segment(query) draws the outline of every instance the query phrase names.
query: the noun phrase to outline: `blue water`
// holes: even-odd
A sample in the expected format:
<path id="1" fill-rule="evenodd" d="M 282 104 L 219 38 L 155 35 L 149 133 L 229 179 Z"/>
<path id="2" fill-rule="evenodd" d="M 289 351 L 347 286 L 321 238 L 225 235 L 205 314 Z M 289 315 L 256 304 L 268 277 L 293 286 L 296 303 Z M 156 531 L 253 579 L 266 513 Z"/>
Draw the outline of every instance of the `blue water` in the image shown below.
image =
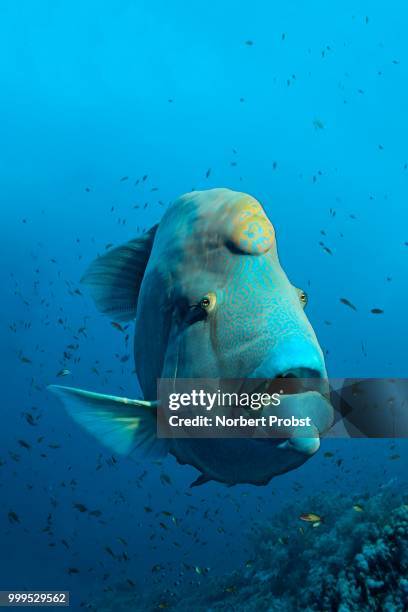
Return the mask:
<path id="1" fill-rule="evenodd" d="M 154 588 L 153 564 L 166 566 L 162 584 L 173 584 L 181 563 L 211 568 L 212 575 L 232 570 L 247 558 L 247 534 L 255 520 L 270 519 L 283 505 L 315 493 L 375 491 L 393 478 L 403 487 L 406 483 L 407 443 L 396 442 L 399 461 L 389 461 L 390 441 L 327 441 L 324 447 L 343 459 L 341 466 L 319 454 L 302 467 L 260 488 L 241 486 L 228 489 L 215 482 L 190 491 L 188 485 L 198 475 L 193 468 L 177 466 L 171 457 L 161 465 L 116 458 L 72 423 L 45 387 L 62 381 L 56 375 L 64 366 L 72 372 L 62 383 L 120 395 L 137 395 L 131 344 L 99 314 L 79 280 L 87 264 L 110 243 L 121 244 L 159 221 L 168 204 L 185 191 L 223 186 L 250 193 L 262 202 L 275 226 L 281 261 L 291 281 L 309 292 L 308 314 L 325 352 L 330 376 L 408 376 L 406 349 L 408 327 L 406 318 L 408 141 L 408 52 L 405 2 L 344 2 L 333 7 L 329 2 L 206 2 L 106 0 L 102 2 L 4 0 L 0 6 L 0 136 L 2 295 L 2 389 L 0 443 L 0 589 L 70 589 L 74 609 L 130 578 L 139 592 Z M 162 510 L 174 513 L 180 524 L 160 528 Z M 103 513 L 96 517 L 72 507 L 76 502 Z M 356 312 L 339 301 L 343 296 L 356 305 Z M 383 315 L 371 315 L 371 308 L 382 308 Z M 15 512 L 20 522 L 10 521 L 9 512 Z M 170 477 L 170 484 L 159 479 L 163 472 Z M 27 422 L 26 413 L 34 415 L 34 425 Z M 125 549 L 130 560 L 118 559 Z M 187 573 L 181 583 L 195 578 Z"/>

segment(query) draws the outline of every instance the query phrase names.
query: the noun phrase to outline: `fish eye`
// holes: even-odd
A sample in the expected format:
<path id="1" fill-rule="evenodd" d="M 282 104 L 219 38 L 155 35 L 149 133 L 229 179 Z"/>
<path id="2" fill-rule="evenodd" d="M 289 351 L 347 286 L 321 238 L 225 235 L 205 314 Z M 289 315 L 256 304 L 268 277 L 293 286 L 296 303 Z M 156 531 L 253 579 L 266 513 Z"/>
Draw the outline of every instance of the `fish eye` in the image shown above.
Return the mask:
<path id="1" fill-rule="evenodd" d="M 199 305 L 201 309 L 207 312 L 211 312 L 215 306 L 216 302 L 216 297 L 214 293 L 211 292 L 207 294 L 200 300 Z"/>
<path id="2" fill-rule="evenodd" d="M 295 287 L 296 291 L 298 295 L 299 300 L 303 308 L 305 308 L 308 302 L 308 296 L 306 292 L 301 289 Z"/>
<path id="3" fill-rule="evenodd" d="M 301 291 L 299 297 L 300 301 L 305 307 L 308 301 L 308 297 L 307 294 L 303 291 Z"/>

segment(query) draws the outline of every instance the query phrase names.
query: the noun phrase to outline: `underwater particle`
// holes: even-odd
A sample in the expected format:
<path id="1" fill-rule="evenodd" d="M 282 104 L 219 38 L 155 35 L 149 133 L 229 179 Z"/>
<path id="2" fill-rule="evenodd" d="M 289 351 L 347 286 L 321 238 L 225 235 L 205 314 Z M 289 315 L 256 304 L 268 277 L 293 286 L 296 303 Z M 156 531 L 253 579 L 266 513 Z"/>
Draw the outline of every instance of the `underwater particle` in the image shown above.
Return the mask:
<path id="1" fill-rule="evenodd" d="M 357 309 L 354 305 L 354 304 L 350 302 L 347 298 L 340 298 L 340 302 L 345 305 L 352 309 L 352 310 L 357 311 Z"/>
<path id="2" fill-rule="evenodd" d="M 321 523 L 323 519 L 322 518 L 321 516 L 315 513 L 304 513 L 299 516 L 299 519 L 306 522 L 315 523 Z"/>
<path id="3" fill-rule="evenodd" d="M 89 515 L 95 517 L 100 517 L 102 514 L 103 513 L 99 510 L 94 510 L 89 512 Z"/>
<path id="4" fill-rule="evenodd" d="M 316 130 L 320 130 L 324 129 L 325 126 L 323 122 L 319 119 L 315 119 L 313 122 L 313 126 L 314 126 Z"/>
<path id="5" fill-rule="evenodd" d="M 364 510 L 364 509 L 360 504 L 357 504 L 353 505 L 353 510 L 357 512 L 363 512 Z"/>
<path id="6" fill-rule="evenodd" d="M 71 374 L 70 370 L 64 368 L 59 371 L 56 376 L 59 377 L 63 377 L 67 376 Z"/>
<path id="7" fill-rule="evenodd" d="M 374 314 L 382 314 L 385 312 L 382 309 L 378 308 L 373 308 L 372 310 L 371 308 L 371 313 Z"/>

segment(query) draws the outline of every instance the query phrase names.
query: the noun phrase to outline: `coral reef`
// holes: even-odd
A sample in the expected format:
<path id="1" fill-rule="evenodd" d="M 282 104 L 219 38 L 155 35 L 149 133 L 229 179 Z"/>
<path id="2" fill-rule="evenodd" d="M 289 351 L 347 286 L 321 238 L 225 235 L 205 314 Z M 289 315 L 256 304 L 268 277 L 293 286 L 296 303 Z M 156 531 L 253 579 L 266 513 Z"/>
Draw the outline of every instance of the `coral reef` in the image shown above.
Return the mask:
<path id="1" fill-rule="evenodd" d="M 373 497 L 367 495 L 359 497 L 342 495 L 334 497 L 315 496 L 302 503 L 289 506 L 280 514 L 267 523 L 259 524 L 252 529 L 250 536 L 253 553 L 243 567 L 226 576 L 203 575 L 195 587 L 175 592 L 163 589 L 158 593 L 150 593 L 148 600 L 136 599 L 130 594 L 116 593 L 114 605 L 105 600 L 98 610 L 151 610 L 164 609 L 184 611 L 232 611 L 241 610 L 251 612 L 329 611 L 348 612 L 376 611 L 399 612 L 408 609 L 408 506 L 405 497 L 394 490 L 386 489 Z M 321 515 L 321 521 L 310 522 L 300 521 L 299 516 L 307 511 Z"/>

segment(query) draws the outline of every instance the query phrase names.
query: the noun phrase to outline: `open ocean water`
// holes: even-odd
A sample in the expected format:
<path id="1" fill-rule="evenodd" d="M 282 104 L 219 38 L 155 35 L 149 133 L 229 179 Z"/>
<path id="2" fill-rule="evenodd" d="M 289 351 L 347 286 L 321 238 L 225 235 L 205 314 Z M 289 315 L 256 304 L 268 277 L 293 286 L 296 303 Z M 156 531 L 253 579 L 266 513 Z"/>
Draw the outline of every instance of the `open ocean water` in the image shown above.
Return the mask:
<path id="1" fill-rule="evenodd" d="M 44 0 L 37 2 L 3 0 L 0 4 L 0 140 L 2 298 L 0 468 L 0 590 L 71 591 L 71 609 L 121 610 L 379 610 L 400 611 L 408 609 L 408 544 L 407 441 L 403 439 L 324 439 L 319 452 L 299 468 L 277 477 L 265 486 L 209 484 L 189 489 L 198 474 L 194 467 L 178 465 L 174 459 L 137 461 L 112 453 L 74 423 L 46 387 L 50 384 L 63 384 L 121 396 L 140 397 L 133 361 L 133 322 L 117 325 L 99 313 L 80 278 L 94 257 L 141 234 L 160 220 L 170 203 L 186 191 L 225 187 L 256 196 L 274 224 L 281 263 L 292 282 L 308 292 L 307 313 L 323 349 L 330 377 L 408 377 L 407 353 L 408 161 L 408 75 L 407 8 L 405 2 L 266 2 L 202 2 L 122 0 Z M 321 515 L 317 528 L 298 519 L 301 512 Z"/>

